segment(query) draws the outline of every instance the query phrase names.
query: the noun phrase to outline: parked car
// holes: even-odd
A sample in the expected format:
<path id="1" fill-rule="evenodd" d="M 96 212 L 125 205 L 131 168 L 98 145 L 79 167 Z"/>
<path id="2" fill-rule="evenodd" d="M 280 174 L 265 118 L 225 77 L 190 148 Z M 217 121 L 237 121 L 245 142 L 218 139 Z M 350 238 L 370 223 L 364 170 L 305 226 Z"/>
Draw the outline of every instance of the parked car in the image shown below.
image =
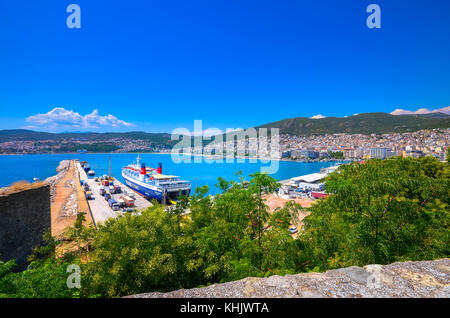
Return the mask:
<path id="1" fill-rule="evenodd" d="M 92 192 L 90 191 L 88 191 L 85 193 L 86 197 L 87 200 L 92 199 Z"/>
<path id="2" fill-rule="evenodd" d="M 105 200 L 107 201 L 112 198 L 111 197 L 111 196 L 107 191 L 104 195 Z"/>
<path id="3" fill-rule="evenodd" d="M 289 232 L 292 234 L 299 232 L 298 231 L 297 227 L 293 226 L 294 227 L 289 228 Z"/>
<path id="4" fill-rule="evenodd" d="M 135 199 L 135 196 L 134 191 L 127 189 L 124 190 L 125 195 L 133 199 Z"/>
<path id="5" fill-rule="evenodd" d="M 106 192 L 104 188 L 100 188 L 99 192 L 100 194 L 100 195 L 104 196 Z"/>

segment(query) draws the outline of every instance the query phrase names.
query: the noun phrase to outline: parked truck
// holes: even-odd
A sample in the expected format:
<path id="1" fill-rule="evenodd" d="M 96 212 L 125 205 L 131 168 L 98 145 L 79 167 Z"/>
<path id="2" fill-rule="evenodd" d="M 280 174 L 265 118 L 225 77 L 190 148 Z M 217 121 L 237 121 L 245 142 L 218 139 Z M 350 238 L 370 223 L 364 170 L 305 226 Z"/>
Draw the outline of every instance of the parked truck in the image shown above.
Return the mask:
<path id="1" fill-rule="evenodd" d="M 120 208 L 122 208 L 126 206 L 126 203 L 125 202 L 121 197 L 118 201 Z"/>
<path id="2" fill-rule="evenodd" d="M 111 208 L 115 211 L 119 210 L 120 208 L 119 203 L 115 200 L 111 198 L 111 199 L 108 200 L 108 203 Z"/>
<path id="3" fill-rule="evenodd" d="M 126 196 L 121 196 L 120 199 L 121 199 L 126 203 L 124 204 L 128 207 L 133 207 L 134 205 L 134 200 L 131 198 L 125 195 Z"/>

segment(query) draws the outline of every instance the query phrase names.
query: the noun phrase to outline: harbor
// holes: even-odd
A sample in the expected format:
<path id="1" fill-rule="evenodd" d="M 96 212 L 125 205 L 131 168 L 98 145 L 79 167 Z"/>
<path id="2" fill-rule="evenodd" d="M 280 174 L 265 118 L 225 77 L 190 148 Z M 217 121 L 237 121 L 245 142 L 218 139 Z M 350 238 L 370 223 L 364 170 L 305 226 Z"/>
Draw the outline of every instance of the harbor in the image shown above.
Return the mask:
<path id="1" fill-rule="evenodd" d="M 334 172 L 338 169 L 340 165 L 334 165 L 334 166 L 323 168 L 318 172 L 291 178 L 286 180 L 281 180 L 280 182 L 281 186 L 278 192 L 280 196 L 286 199 L 308 198 L 313 199 L 321 199 L 325 198 L 330 195 L 325 190 L 325 185 L 324 180 L 329 174 Z"/>
<path id="2" fill-rule="evenodd" d="M 50 185 L 51 219 L 51 234 L 59 238 L 64 237 L 64 233 L 68 226 L 73 226 L 78 214 L 85 214 L 85 225 L 95 223 L 89 210 L 87 201 L 79 181 L 79 177 L 74 160 L 62 160 L 57 169 L 58 174 L 48 178 L 43 182 Z"/>
<path id="3" fill-rule="evenodd" d="M 51 217 L 51 233 L 58 238 L 64 238 L 66 229 L 73 226 L 78 214 L 83 214 L 85 219 L 84 224 L 96 226 L 110 218 L 114 218 L 123 215 L 127 212 L 136 213 L 152 205 L 153 198 L 162 203 L 155 194 L 151 199 L 140 193 L 133 184 L 141 184 L 149 188 L 160 189 L 169 180 L 169 185 L 182 184 L 184 183 L 174 175 L 180 175 L 191 184 L 192 194 L 197 187 L 208 185 L 209 193 L 213 196 L 221 192 L 215 185 L 217 179 L 211 176 L 221 176 L 228 180 L 236 180 L 236 171 L 242 170 L 245 177 L 261 168 L 262 163 L 206 164 L 187 163 L 183 165 L 174 164 L 169 154 L 149 154 L 145 153 L 140 155 L 141 164 L 137 165 L 137 154 L 80 154 L 68 155 L 0 156 L 1 163 L 11 168 L 4 171 L 4 177 L 0 181 L 5 186 L 13 184 L 15 180 L 23 180 L 27 182 L 37 182 L 41 180 L 50 185 Z M 315 197 L 310 197 L 308 192 L 301 192 L 299 178 L 315 174 L 322 170 L 330 167 L 333 163 L 304 163 L 279 161 L 279 171 L 271 176 L 283 182 L 280 191 L 267 198 L 267 203 L 275 207 L 285 201 L 293 200 L 307 207 L 315 201 Z M 111 194 L 111 198 L 120 206 L 113 208 L 105 197 L 105 193 L 109 192 L 109 186 L 102 185 L 102 179 L 106 176 L 110 178 L 114 186 L 118 187 L 123 191 Z M 171 197 L 166 202 L 166 210 L 174 208 Z M 142 163 L 149 163 L 149 167 L 145 167 L 146 176 L 141 176 Z M 122 197 L 130 197 L 129 192 L 133 198 L 125 203 Z M 162 163 L 162 170 L 158 174 L 159 163 Z M 80 163 L 85 163 L 89 169 L 84 169 Z M 124 169 L 127 173 L 128 180 L 124 176 Z M 190 214 L 189 208 L 184 214 Z M 29 169 L 22 169 L 25 165 Z M 188 182 L 183 184 L 188 187 Z"/>
<path id="4" fill-rule="evenodd" d="M 98 177 L 94 177 L 92 173 L 88 176 L 88 172 L 93 170 L 86 171 L 79 160 L 74 160 L 77 171 L 79 176 L 80 182 L 85 190 L 85 194 L 88 199 L 89 208 L 96 223 L 103 223 L 108 219 L 120 216 L 127 212 L 134 212 L 139 213 L 139 211 L 153 205 L 141 195 L 134 191 L 112 176 L 107 176 L 108 178 L 107 186 L 105 186 L 105 182 L 102 183 Z M 132 199 L 128 206 L 120 206 L 119 203 L 123 198 L 128 198 Z M 112 182 L 114 191 L 106 191 L 105 188 L 108 187 Z M 105 199 L 105 195 L 110 198 L 107 200 Z M 117 205 L 112 202 L 116 201 Z"/>

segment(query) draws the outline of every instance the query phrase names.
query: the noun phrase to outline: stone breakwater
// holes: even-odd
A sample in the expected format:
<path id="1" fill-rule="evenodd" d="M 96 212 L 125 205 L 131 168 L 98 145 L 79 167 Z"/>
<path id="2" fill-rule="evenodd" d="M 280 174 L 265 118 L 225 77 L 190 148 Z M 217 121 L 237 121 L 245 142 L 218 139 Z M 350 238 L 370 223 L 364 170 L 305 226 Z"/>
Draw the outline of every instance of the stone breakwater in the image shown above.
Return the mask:
<path id="1" fill-rule="evenodd" d="M 56 191 L 56 187 L 57 185 L 65 176 L 70 167 L 70 160 L 62 160 L 56 169 L 58 173 L 54 176 L 48 178 L 43 181 L 47 184 L 50 185 L 50 190 L 51 202 L 53 203 L 55 199 Z"/>
<path id="2" fill-rule="evenodd" d="M 267 298 L 373 298 L 377 297 L 402 298 L 425 298 L 429 297 L 450 298 L 450 259 L 441 259 L 433 261 L 402 262 L 385 265 L 369 265 L 362 267 L 355 266 L 319 273 L 306 273 L 282 276 L 273 276 L 265 278 L 258 278 L 250 277 L 237 281 L 221 284 L 217 284 L 202 288 L 179 290 L 166 293 L 155 292 L 128 296 L 134 298 Z"/>
<path id="3" fill-rule="evenodd" d="M 76 185 L 73 179 L 71 180 L 67 180 L 64 185 L 69 191 L 69 193 L 64 204 L 60 215 L 63 216 L 73 216 L 77 215 L 78 211 L 78 194 L 77 190 Z"/>

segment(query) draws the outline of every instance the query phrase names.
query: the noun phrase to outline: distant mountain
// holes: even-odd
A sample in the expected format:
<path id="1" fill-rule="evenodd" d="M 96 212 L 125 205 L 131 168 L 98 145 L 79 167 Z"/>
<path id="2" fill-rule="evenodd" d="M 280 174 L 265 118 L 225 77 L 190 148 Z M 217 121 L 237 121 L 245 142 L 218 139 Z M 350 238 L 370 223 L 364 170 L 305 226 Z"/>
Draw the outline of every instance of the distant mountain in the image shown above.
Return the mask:
<path id="1" fill-rule="evenodd" d="M 55 140 L 69 140 L 71 139 L 93 141 L 103 141 L 118 138 L 140 139 L 149 141 L 155 144 L 169 144 L 173 142 L 170 139 L 170 134 L 166 133 L 149 133 L 136 131 L 136 132 L 99 133 L 89 132 L 79 132 L 57 133 L 38 132 L 36 131 L 20 129 L 14 130 L 0 130 L 0 142 L 15 141 L 23 141 L 27 140 L 32 141 Z"/>
<path id="2" fill-rule="evenodd" d="M 21 141 L 28 140 L 32 141 L 45 140 L 53 140 L 57 138 L 55 134 L 44 132 L 38 132 L 29 130 L 21 129 L 13 129 L 9 130 L 0 130 L 0 142 L 15 141 Z"/>
<path id="3" fill-rule="evenodd" d="M 358 134 L 378 134 L 396 132 L 400 133 L 417 131 L 422 129 L 445 128 L 450 128 L 450 115 L 443 113 L 433 113 L 417 115 L 392 115 L 385 113 L 379 112 L 377 113 L 367 113 L 346 117 L 328 117 L 320 119 L 314 119 L 303 117 L 291 118 L 259 126 L 254 128 L 279 128 L 281 134 L 302 135 L 319 135 L 339 133 Z M 0 130 L 0 142 L 13 141 L 21 141 L 28 140 L 32 141 L 53 140 L 70 140 L 70 139 L 102 142 L 116 138 L 123 138 L 147 140 L 151 142 L 155 145 L 173 145 L 179 141 L 171 141 L 171 135 L 167 133 L 150 133 L 139 131 L 106 133 L 84 132 L 51 133 L 20 129 L 13 130 Z M 210 141 L 204 141 L 205 145 Z"/>
<path id="4" fill-rule="evenodd" d="M 346 117 L 328 117 L 320 119 L 314 119 L 302 117 L 292 118 L 270 123 L 256 127 L 257 128 L 280 128 L 280 134 L 301 135 L 319 135 L 339 133 L 358 134 L 374 134 L 411 132 L 424 129 L 443 128 L 450 128 L 450 115 L 442 113 L 434 113 L 419 115 L 391 115 L 386 113 L 379 112 L 375 113 L 367 113 Z"/>

